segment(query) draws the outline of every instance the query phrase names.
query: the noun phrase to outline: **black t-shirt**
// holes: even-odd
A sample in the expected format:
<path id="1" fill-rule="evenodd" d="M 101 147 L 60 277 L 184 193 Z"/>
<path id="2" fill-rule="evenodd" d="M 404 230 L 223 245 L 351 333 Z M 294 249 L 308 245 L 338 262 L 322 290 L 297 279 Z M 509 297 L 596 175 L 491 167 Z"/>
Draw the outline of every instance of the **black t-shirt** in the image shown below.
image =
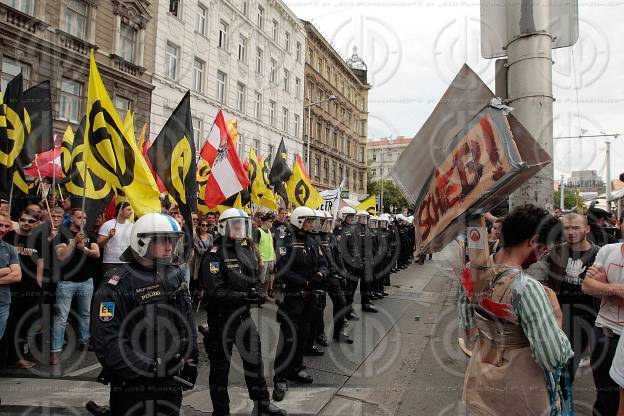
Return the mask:
<path id="1" fill-rule="evenodd" d="M 71 255 L 62 261 L 58 260 L 61 264 L 61 277 L 63 281 L 83 282 L 93 277 L 92 275 L 94 259 L 88 257 L 84 251 L 74 247 Z M 59 242 L 68 245 L 74 240 L 77 233 L 66 227 L 60 227 L 58 232 Z M 85 237 L 84 242 L 85 248 L 90 249 L 92 244 L 96 242 L 96 237 L 91 233 L 85 230 Z"/>
<path id="2" fill-rule="evenodd" d="M 15 247 L 17 252 L 22 272 L 22 283 L 17 285 L 26 288 L 31 287 L 33 282 L 36 284 L 37 268 L 36 266 L 37 260 L 41 258 L 41 253 L 40 240 L 36 234 L 32 234 L 28 236 L 19 235 L 16 231 L 11 231 L 6 234 L 3 240 Z"/>
<path id="3" fill-rule="evenodd" d="M 561 304 L 567 304 L 584 305 L 591 309 L 593 308 L 593 297 L 583 293 L 581 286 L 586 274 L 586 271 L 594 262 L 597 252 L 596 248 L 590 248 L 589 250 L 583 251 L 576 251 L 570 250 L 565 272 L 562 278 L 558 299 Z"/>

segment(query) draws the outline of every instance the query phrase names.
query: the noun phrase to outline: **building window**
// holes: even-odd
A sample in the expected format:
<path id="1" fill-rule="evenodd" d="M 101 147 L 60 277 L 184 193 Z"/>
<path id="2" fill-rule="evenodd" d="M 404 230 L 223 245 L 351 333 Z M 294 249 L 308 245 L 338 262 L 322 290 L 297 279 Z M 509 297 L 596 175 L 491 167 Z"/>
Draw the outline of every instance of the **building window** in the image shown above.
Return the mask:
<path id="1" fill-rule="evenodd" d="M 314 160 L 314 174 L 315 178 L 319 179 L 320 169 L 320 159 L 317 157 L 315 157 Z"/>
<path id="2" fill-rule="evenodd" d="M 296 45 L 296 60 L 299 62 L 301 62 L 302 46 L 303 45 L 299 42 L 297 42 Z"/>
<path id="3" fill-rule="evenodd" d="M 237 152 L 241 159 L 244 157 L 244 150 L 245 148 L 244 139 L 243 135 L 239 133 L 239 137 L 237 145 Z"/>
<path id="4" fill-rule="evenodd" d="M 275 149 L 274 145 L 269 145 L 268 148 L 268 154 L 266 157 L 267 160 L 270 167 L 272 164 L 272 160 L 275 150 Z"/>
<path id="5" fill-rule="evenodd" d="M 245 112 L 246 90 L 246 86 L 238 81 L 237 86 L 237 110 L 244 113 Z"/>
<path id="6" fill-rule="evenodd" d="M 221 20 L 220 21 L 219 28 L 218 47 L 222 49 L 227 49 L 227 39 L 228 25 L 225 21 Z"/>
<path id="7" fill-rule="evenodd" d="M 275 59 L 271 58 L 270 70 L 270 74 L 269 78 L 270 82 L 274 83 L 278 82 L 276 80 L 277 62 Z"/>
<path id="8" fill-rule="evenodd" d="M 309 102 L 311 103 L 312 101 L 313 89 L 313 85 L 311 81 L 308 81 L 308 88 L 307 93 L 308 91 L 308 97 L 307 97 Z"/>
<path id="9" fill-rule="evenodd" d="M 257 13 L 257 24 L 260 29 L 264 29 L 264 9 L 262 6 L 258 6 Z"/>
<path id="10" fill-rule="evenodd" d="M 254 110 L 253 117 L 258 120 L 262 119 L 261 118 L 262 112 L 262 94 L 255 90 L 254 95 Z"/>
<path id="11" fill-rule="evenodd" d="M 333 140 L 332 147 L 337 150 L 338 150 L 338 145 L 337 132 L 334 132 L 333 136 Z"/>
<path id="12" fill-rule="evenodd" d="M 206 7 L 200 4 L 199 4 L 197 9 L 196 22 L 196 26 L 195 30 L 202 35 L 206 35 L 206 25 L 208 12 Z"/>
<path id="13" fill-rule="evenodd" d="M 283 91 L 288 92 L 290 88 L 290 74 L 288 70 L 286 69 L 284 69 L 284 70 Z"/>
<path id="14" fill-rule="evenodd" d="M 295 95 L 297 99 L 301 99 L 301 80 L 298 78 L 296 78 L 295 81 Z"/>
<path id="15" fill-rule="evenodd" d="M 226 103 L 226 94 L 227 76 L 226 74 L 218 70 L 217 75 L 217 100 L 221 103 Z"/>
<path id="16" fill-rule="evenodd" d="M 61 84 L 59 116 L 60 119 L 74 123 L 78 123 L 81 112 L 80 110 L 81 100 L 82 85 L 75 81 L 63 78 Z"/>
<path id="17" fill-rule="evenodd" d="M 202 143 L 203 135 L 203 121 L 200 119 L 193 117 L 192 120 L 195 146 L 196 148 L 200 148 Z"/>
<path id="18" fill-rule="evenodd" d="M 238 49 L 238 61 L 246 63 L 247 61 L 247 40 L 244 36 L 240 35 L 240 37 Z"/>
<path id="19" fill-rule="evenodd" d="M 26 14 L 33 15 L 34 13 L 34 0 L 8 0 L 8 5 Z"/>
<path id="20" fill-rule="evenodd" d="M 290 52 L 291 50 L 291 36 L 290 32 L 286 31 L 285 34 L 285 48 L 287 52 Z"/>
<path id="21" fill-rule="evenodd" d="M 276 106 L 276 102 L 271 100 L 269 102 L 269 123 L 271 126 L 275 126 L 275 118 Z"/>
<path id="22" fill-rule="evenodd" d="M 169 13 L 174 16 L 178 17 L 181 13 L 180 6 L 181 0 L 169 0 Z"/>
<path id="23" fill-rule="evenodd" d="M 3 93 L 6 89 L 7 84 L 16 76 L 21 73 L 23 77 L 23 85 L 24 89 L 28 88 L 29 84 L 30 74 L 30 66 L 14 60 L 4 57 L 2 59 L 2 71 L 1 92 Z"/>
<path id="24" fill-rule="evenodd" d="M 114 105 L 122 121 L 125 119 L 126 115 L 131 109 L 131 100 L 128 99 L 120 96 L 116 96 L 114 101 Z"/>
<path id="25" fill-rule="evenodd" d="M 312 66 L 314 62 L 314 58 L 315 54 L 314 53 L 314 49 L 310 48 L 309 47 L 308 59 L 308 63 Z"/>
<path id="26" fill-rule="evenodd" d="M 175 45 L 170 42 L 167 42 L 166 51 L 166 65 L 165 76 L 173 80 L 176 80 L 178 75 L 177 66 L 179 55 L 179 47 Z"/>
<path id="27" fill-rule="evenodd" d="M 204 91 L 204 84 L 205 62 L 198 58 L 194 58 L 193 85 L 193 89 L 198 92 L 203 93 Z"/>
<path id="28" fill-rule="evenodd" d="M 256 73 L 258 74 L 262 74 L 263 72 L 263 50 L 259 48 L 257 48 L 256 61 Z"/>
<path id="29" fill-rule="evenodd" d="M 360 186 L 359 188 L 362 192 L 364 189 L 364 173 L 360 172 Z"/>
<path id="30" fill-rule="evenodd" d="M 249 1 L 247 0 L 243 0 L 241 6 L 242 13 L 244 16 L 248 16 L 249 8 Z"/>
<path id="31" fill-rule="evenodd" d="M 272 37 L 275 42 L 278 42 L 279 29 L 279 25 L 277 20 L 273 19 L 272 24 Z"/>
<path id="32" fill-rule="evenodd" d="M 329 161 L 326 159 L 325 159 L 323 164 L 324 168 L 324 177 L 326 181 L 329 181 Z"/>
<path id="33" fill-rule="evenodd" d="M 87 14 L 87 7 L 85 3 L 75 0 L 65 0 L 65 32 L 66 32 L 78 38 L 85 38 L 86 34 Z"/>
<path id="34" fill-rule="evenodd" d="M 300 131 L 300 116 L 297 114 L 295 114 L 294 117 L 294 133 L 295 137 L 299 137 Z"/>
<path id="35" fill-rule="evenodd" d="M 333 161 L 332 164 L 332 180 L 333 184 L 336 184 L 337 180 L 337 162 Z"/>
<path id="36" fill-rule="evenodd" d="M 289 110 L 285 107 L 283 107 L 282 122 L 283 130 L 287 135 L 289 132 Z"/>
<path id="37" fill-rule="evenodd" d="M 119 41 L 119 56 L 129 63 L 134 63 L 135 50 L 136 34 L 136 29 L 129 25 L 122 22 L 120 28 Z"/>

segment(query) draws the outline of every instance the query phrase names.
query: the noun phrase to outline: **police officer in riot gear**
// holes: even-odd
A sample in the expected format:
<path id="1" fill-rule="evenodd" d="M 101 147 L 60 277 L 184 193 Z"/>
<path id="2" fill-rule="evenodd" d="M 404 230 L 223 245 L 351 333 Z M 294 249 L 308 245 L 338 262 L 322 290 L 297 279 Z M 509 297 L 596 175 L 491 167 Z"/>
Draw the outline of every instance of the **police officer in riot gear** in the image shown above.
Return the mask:
<path id="1" fill-rule="evenodd" d="M 377 309 L 373 306 L 371 296 L 371 290 L 373 286 L 373 278 L 374 266 L 373 262 L 374 236 L 368 226 L 368 222 L 370 214 L 364 210 L 356 212 L 356 222 L 355 236 L 358 243 L 358 247 L 360 251 L 360 263 L 361 267 L 356 271 L 360 279 L 360 292 L 362 308 L 362 312 L 378 313 Z"/>
<path id="2" fill-rule="evenodd" d="M 347 287 L 346 280 L 346 270 L 335 235 L 332 233 L 333 221 L 331 214 L 323 210 L 321 219 L 320 230 L 321 248 L 327 264 L 328 270 L 328 274 L 325 284 L 327 292 L 332 302 L 333 308 L 333 319 L 334 323 L 333 334 L 334 341 L 352 344 L 353 341 L 344 331 L 346 306 L 345 291 Z"/>
<path id="3" fill-rule="evenodd" d="M 361 257 L 359 245 L 355 235 L 355 220 L 356 210 L 351 207 L 344 207 L 339 210 L 338 216 L 340 220 L 340 226 L 335 228 L 333 232 L 339 245 L 342 258 L 345 266 L 346 278 L 345 301 L 345 316 L 347 320 L 358 321 L 359 317 L 353 312 L 353 297 L 357 287 L 359 279 L 356 273 L 361 267 Z"/>
<path id="4" fill-rule="evenodd" d="M 329 344 L 326 334 L 325 336 L 324 313 L 326 305 L 326 280 L 322 281 L 314 281 L 312 285 L 313 295 L 316 297 L 314 311 L 310 328 L 310 334 L 304 355 L 309 356 L 323 356 L 324 352 L 321 347 L 327 347 Z M 321 248 L 321 240 L 320 236 L 321 228 L 321 222 L 325 216 L 321 210 L 313 210 L 317 219 L 312 230 L 312 239 L 315 246 L 324 254 Z"/>
<path id="5" fill-rule="evenodd" d="M 219 236 L 211 250 L 204 255 L 199 272 L 207 294 L 206 304 L 208 328 L 204 341 L 210 362 L 209 386 L 214 416 L 224 416 L 230 413 L 230 402 L 227 390 L 232 348 L 235 343 L 242 358 L 246 382 L 250 397 L 254 402 L 253 415 L 286 415 L 285 411 L 273 405 L 270 401 L 262 363 L 260 338 L 255 324 L 250 315 L 250 307 L 264 303 L 263 291 L 256 274 L 257 261 L 251 243 L 251 222 L 249 216 L 242 210 L 232 208 L 223 212 L 218 221 Z"/>
<path id="6" fill-rule="evenodd" d="M 134 416 L 151 415 L 179 415 L 183 389 L 192 388 L 196 380 L 198 356 L 197 337 L 193 320 L 190 294 L 182 272 L 178 266 L 172 263 L 172 257 L 178 242 L 184 235 L 174 218 L 162 214 L 147 214 L 137 220 L 132 229 L 130 246 L 122 256 L 122 260 L 130 262 L 109 271 L 94 296 L 91 323 L 92 338 L 96 355 L 103 368 L 100 380 L 110 383 L 110 411 L 112 415 Z"/>
<path id="7" fill-rule="evenodd" d="M 395 264 L 396 260 L 396 252 L 395 248 L 397 243 L 394 233 L 394 231 L 391 227 L 391 217 L 387 214 L 381 214 L 378 218 L 377 224 L 378 232 L 378 239 L 379 251 L 375 254 L 380 256 L 385 255 L 385 258 L 382 258 L 378 265 L 378 270 L 376 271 L 378 282 L 378 289 L 384 297 L 389 295 L 384 290 L 384 286 L 390 286 L 390 277 L 391 271 Z"/>
<path id="8" fill-rule="evenodd" d="M 280 337 L 276 353 L 273 399 L 279 401 L 283 399 L 288 388 L 287 380 L 308 384 L 313 382 L 313 378 L 307 373 L 303 364 L 304 349 L 308 342 L 311 322 L 314 314 L 316 298 L 314 294 L 314 286 L 323 282 L 327 274 L 327 270 L 324 259 L 318 246 L 311 235 L 315 223 L 318 219 L 312 209 L 304 207 L 298 207 L 291 213 L 290 222 L 293 227 L 293 232 L 284 248 L 284 254 L 278 259 L 277 272 L 283 284 L 284 301 L 279 305 L 277 319 L 280 324 Z"/>

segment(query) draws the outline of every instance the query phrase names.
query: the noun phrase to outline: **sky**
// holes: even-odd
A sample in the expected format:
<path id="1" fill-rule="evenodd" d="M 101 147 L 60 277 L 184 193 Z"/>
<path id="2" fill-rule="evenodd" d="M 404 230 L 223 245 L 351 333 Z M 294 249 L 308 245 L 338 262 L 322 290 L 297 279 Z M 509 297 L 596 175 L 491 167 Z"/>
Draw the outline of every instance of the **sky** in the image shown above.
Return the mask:
<path id="1" fill-rule="evenodd" d="M 468 63 L 494 91 L 494 60 L 481 58 L 480 5 L 478 0 L 452 2 L 441 0 L 363 0 L 357 1 L 285 0 L 286 4 L 301 18 L 312 22 L 343 57 L 351 56 L 354 46 L 369 67 L 369 83 L 373 86 L 369 96 L 369 139 L 415 135 L 431 113 L 437 102 L 463 64 Z M 611 167 L 613 179 L 624 171 L 624 32 L 624 0 L 579 0 L 579 39 L 575 46 L 553 50 L 554 133 L 554 137 L 602 134 L 623 134 L 617 139 L 611 138 Z M 569 177 L 574 170 L 595 169 L 601 177 L 606 178 L 606 139 L 560 139 L 554 141 L 554 157 L 555 179 Z"/>

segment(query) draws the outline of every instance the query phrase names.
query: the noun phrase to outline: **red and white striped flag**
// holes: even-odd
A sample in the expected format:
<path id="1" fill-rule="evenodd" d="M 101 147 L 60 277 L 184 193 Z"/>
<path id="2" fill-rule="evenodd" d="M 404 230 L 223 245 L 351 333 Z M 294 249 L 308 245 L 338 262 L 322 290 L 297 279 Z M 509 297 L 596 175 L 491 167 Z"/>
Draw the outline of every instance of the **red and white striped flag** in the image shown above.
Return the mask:
<path id="1" fill-rule="evenodd" d="M 237 153 L 236 148 L 231 137 L 228 132 L 222 112 L 219 111 L 205 143 L 200 153 L 201 157 L 209 163 L 211 167 L 211 172 L 206 185 L 206 191 L 204 197 L 204 202 L 208 208 L 213 208 L 237 193 L 248 187 L 250 183 L 247 173 Z"/>

